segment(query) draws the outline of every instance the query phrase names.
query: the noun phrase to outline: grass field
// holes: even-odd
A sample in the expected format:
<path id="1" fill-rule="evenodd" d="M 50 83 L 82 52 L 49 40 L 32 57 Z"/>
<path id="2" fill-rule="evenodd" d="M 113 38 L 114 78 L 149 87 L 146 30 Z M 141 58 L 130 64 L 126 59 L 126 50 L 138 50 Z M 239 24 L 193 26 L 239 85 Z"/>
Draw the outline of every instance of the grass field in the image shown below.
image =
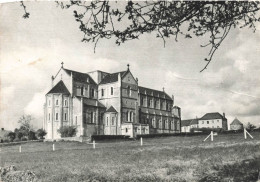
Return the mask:
<path id="1" fill-rule="evenodd" d="M 52 151 L 52 143 L 44 142 L 22 144 L 22 153 L 19 153 L 19 145 L 5 146 L 1 146 L 1 166 L 15 165 L 20 170 L 30 170 L 34 172 L 40 181 L 141 181 L 240 181 L 257 181 L 260 167 L 260 132 L 252 134 L 255 138 L 244 140 L 242 133 L 214 136 L 214 142 L 207 141 L 202 142 L 206 136 L 182 137 L 172 137 L 144 139 L 142 147 L 139 140 L 134 141 L 108 142 L 97 143 L 94 150 L 90 144 L 73 142 L 55 142 L 55 151 Z"/>

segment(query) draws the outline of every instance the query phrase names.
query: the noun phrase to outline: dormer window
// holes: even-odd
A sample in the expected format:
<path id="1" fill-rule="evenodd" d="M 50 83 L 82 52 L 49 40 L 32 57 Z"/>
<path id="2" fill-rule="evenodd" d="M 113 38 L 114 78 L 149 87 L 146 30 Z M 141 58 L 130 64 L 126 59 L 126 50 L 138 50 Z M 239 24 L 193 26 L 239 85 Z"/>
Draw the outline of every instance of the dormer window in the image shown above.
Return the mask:
<path id="1" fill-rule="evenodd" d="M 111 95 L 113 95 L 113 87 L 111 87 Z"/>

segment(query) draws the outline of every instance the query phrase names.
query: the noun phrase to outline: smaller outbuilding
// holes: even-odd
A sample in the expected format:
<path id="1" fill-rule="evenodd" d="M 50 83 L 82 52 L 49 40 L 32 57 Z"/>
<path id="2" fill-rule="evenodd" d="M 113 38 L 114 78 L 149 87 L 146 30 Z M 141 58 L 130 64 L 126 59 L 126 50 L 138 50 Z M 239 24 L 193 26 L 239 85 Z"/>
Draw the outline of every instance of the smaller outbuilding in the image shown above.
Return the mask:
<path id="1" fill-rule="evenodd" d="M 244 128 L 242 123 L 236 118 L 235 118 L 230 125 L 230 130 L 242 130 Z"/>

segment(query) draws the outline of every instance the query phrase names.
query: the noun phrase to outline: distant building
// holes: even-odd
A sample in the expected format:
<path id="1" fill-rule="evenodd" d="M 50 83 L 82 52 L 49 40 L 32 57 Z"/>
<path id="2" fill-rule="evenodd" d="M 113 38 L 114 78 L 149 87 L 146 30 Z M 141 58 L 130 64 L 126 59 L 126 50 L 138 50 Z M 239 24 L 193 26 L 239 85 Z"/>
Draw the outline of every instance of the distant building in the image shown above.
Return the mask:
<path id="1" fill-rule="evenodd" d="M 191 132 L 189 131 L 193 128 L 198 128 L 198 118 L 194 119 L 182 120 L 181 123 L 181 132 Z"/>
<path id="2" fill-rule="evenodd" d="M 7 140 L 8 138 L 8 136 L 7 135 L 12 131 L 6 130 L 3 128 L 1 128 L 0 133 L 0 139 L 1 143 L 5 141 L 3 140 Z"/>
<path id="3" fill-rule="evenodd" d="M 128 66 L 127 70 L 114 73 L 108 73 L 101 71 L 95 71 L 87 73 L 83 73 L 65 69 L 62 65 L 57 74 L 51 80 L 51 89 L 46 95 L 45 99 L 43 128 L 47 131 L 46 139 L 53 139 L 60 138 L 60 134 L 56 131 L 62 126 L 75 126 L 77 129 L 77 136 L 106 135 L 129 135 L 131 138 L 138 134 L 163 133 L 171 133 L 180 132 L 181 109 L 174 105 L 173 95 L 171 98 L 165 91 L 156 90 L 139 86 L 138 79 L 133 76 Z"/>
<path id="4" fill-rule="evenodd" d="M 225 114 L 224 112 L 222 116 L 220 113 L 216 112 L 212 113 L 208 113 L 203 116 L 203 117 L 198 120 L 198 128 L 220 128 L 224 130 L 228 130 L 227 124 L 227 120 L 225 116 Z"/>
<path id="5" fill-rule="evenodd" d="M 230 130 L 242 130 L 244 128 L 242 123 L 236 118 L 235 118 L 230 125 Z"/>

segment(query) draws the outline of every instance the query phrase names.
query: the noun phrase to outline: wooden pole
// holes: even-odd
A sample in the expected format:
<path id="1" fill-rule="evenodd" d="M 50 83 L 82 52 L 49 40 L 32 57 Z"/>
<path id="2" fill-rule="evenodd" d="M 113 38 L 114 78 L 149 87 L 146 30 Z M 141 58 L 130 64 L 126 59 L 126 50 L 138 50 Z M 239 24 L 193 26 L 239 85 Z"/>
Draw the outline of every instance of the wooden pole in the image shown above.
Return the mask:
<path id="1" fill-rule="evenodd" d="M 53 151 L 55 151 L 55 144 L 53 142 Z"/>
<path id="2" fill-rule="evenodd" d="M 141 136 L 140 143 L 141 141 L 141 146 L 143 146 L 143 141 Z"/>
<path id="3" fill-rule="evenodd" d="M 211 141 L 213 141 L 213 131 L 211 131 Z"/>
<path id="4" fill-rule="evenodd" d="M 19 147 L 19 151 L 21 154 L 22 149 L 21 148 L 21 144 Z"/>
<path id="5" fill-rule="evenodd" d="M 246 129 L 246 133 L 253 139 L 253 137 Z"/>
<path id="6" fill-rule="evenodd" d="M 210 133 L 203 141 L 205 142 L 211 135 Z"/>
<path id="7" fill-rule="evenodd" d="M 244 138 L 247 139 L 246 130 L 244 127 Z"/>
<path id="8" fill-rule="evenodd" d="M 95 149 L 95 140 L 93 140 L 93 149 Z"/>

